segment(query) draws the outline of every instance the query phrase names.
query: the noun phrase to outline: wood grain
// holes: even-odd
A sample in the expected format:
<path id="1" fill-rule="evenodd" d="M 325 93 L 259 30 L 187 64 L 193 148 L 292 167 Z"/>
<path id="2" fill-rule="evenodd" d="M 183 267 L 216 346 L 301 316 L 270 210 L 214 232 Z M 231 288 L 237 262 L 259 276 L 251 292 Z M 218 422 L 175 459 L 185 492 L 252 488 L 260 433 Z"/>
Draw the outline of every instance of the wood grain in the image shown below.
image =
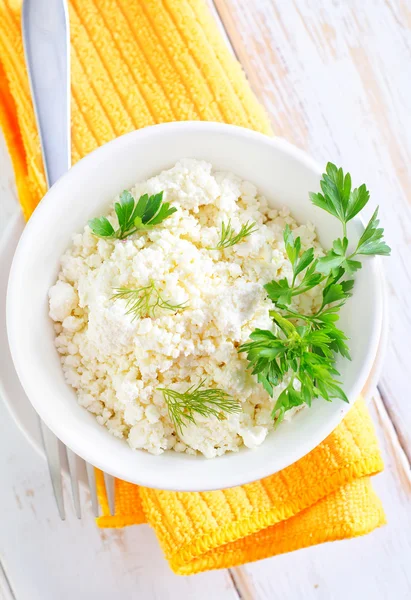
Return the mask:
<path id="1" fill-rule="evenodd" d="M 411 499 L 409 461 L 411 454 L 411 415 L 407 401 L 409 345 L 411 330 L 409 314 L 411 213 L 407 194 L 410 187 L 409 165 L 411 152 L 411 80 L 403 78 L 411 63 L 410 44 L 411 11 L 405 4 L 355 1 L 348 3 L 266 0 L 250 3 L 243 0 L 215 0 L 215 7 L 234 52 L 241 62 L 258 98 L 264 103 L 276 133 L 304 149 L 323 162 L 333 160 L 350 170 L 356 180 L 363 177 L 372 193 L 372 211 L 377 203 L 394 254 L 387 268 L 391 309 L 391 341 L 380 386 L 385 400 L 377 393 L 372 409 L 385 456 L 386 472 L 376 479 L 376 487 L 386 507 L 389 526 L 367 537 L 310 549 L 232 570 L 240 594 L 247 598 L 361 598 L 365 593 L 372 598 L 408 598 L 411 594 L 410 580 L 405 567 L 411 557 L 411 547 L 403 530 L 410 527 L 409 511 Z M 393 551 L 401 563 L 394 566 Z"/>
<path id="2" fill-rule="evenodd" d="M 380 203 L 382 219 L 394 252 L 387 266 L 391 308 L 391 342 L 381 384 L 383 400 L 377 394 L 371 408 L 387 465 L 384 473 L 375 478 L 375 486 L 383 501 L 390 524 L 367 537 L 316 547 L 227 571 L 184 578 L 173 576 L 164 560 L 151 530 L 145 526 L 118 531 L 97 531 L 88 507 L 84 520 L 77 521 L 68 500 L 68 518 L 64 524 L 58 519 L 45 464 L 37 457 L 8 418 L 1 403 L 0 470 L 2 474 L 0 552 L 4 573 L 0 572 L 0 599 L 36 600 L 108 598 L 174 599 L 263 600 L 283 599 L 292 600 L 330 600 L 370 598 L 403 600 L 411 598 L 411 485 L 408 459 L 411 454 L 411 415 L 407 399 L 411 330 L 410 304 L 411 260 L 410 170 L 411 144 L 411 6 L 408 1 L 354 0 L 347 3 L 324 0 L 252 0 L 214 0 L 224 28 L 256 92 L 268 110 L 276 133 L 312 153 L 319 161 L 334 160 L 349 169 L 357 182 L 366 181 L 371 190 L 374 204 Z M 4 142 L 0 139 L 0 234 L 16 205 L 14 182 Z M 90 503 L 84 495 L 82 504 Z"/>
<path id="3" fill-rule="evenodd" d="M 19 209 L 13 171 L 12 172 L 11 164 L 6 144 L 1 131 L 0 129 L 0 238 L 10 217 Z"/>
<path id="4" fill-rule="evenodd" d="M 381 220 L 388 240 L 393 249 L 392 258 L 385 261 L 390 303 L 390 345 L 380 386 L 383 398 L 405 452 L 411 460 L 411 413 L 408 400 L 411 327 L 411 169 L 411 3 L 379 0 L 353 0 L 349 2 L 331 2 L 327 0 L 283 2 L 279 0 L 259 0 L 253 3 L 242 0 L 215 0 L 215 5 L 236 54 L 241 61 L 252 86 L 271 118 L 274 131 L 310 153 L 323 164 L 330 160 L 342 165 L 352 173 L 354 182 L 360 185 L 364 180 L 372 193 L 368 215 L 379 203 Z"/>
<path id="5" fill-rule="evenodd" d="M 88 495 L 82 490 L 83 519 L 78 521 L 73 511 L 69 488 L 65 489 L 67 517 L 63 523 L 58 516 L 45 462 L 34 452 L 12 422 L 2 402 L 0 402 L 0 418 L 3 433 L 0 437 L 0 471 L 2 479 L 2 491 L 0 495 L 1 528 L 0 533 L 0 555 L 7 578 L 17 600 L 111 600 L 118 597 L 124 600 L 139 598 L 146 600 L 187 599 L 209 600 L 212 595 L 220 600 L 238 600 L 238 594 L 226 570 L 184 578 L 173 574 L 163 556 L 153 531 L 147 525 L 116 530 L 99 530 L 95 525 Z M 7 582 L 0 569 L 0 598 L 9 600 Z"/>
<path id="6" fill-rule="evenodd" d="M 373 479 L 375 488 L 382 499 L 389 524 L 365 537 L 327 544 L 243 566 L 238 577 L 234 574 L 239 592 L 243 597 L 261 600 L 269 600 L 285 598 L 295 600 L 358 600 L 362 598 L 403 600 L 411 598 L 411 580 L 409 574 L 409 566 L 411 554 L 411 484 L 409 469 L 391 422 L 378 393 L 370 407 L 375 423 L 385 462 L 385 472 Z"/>
<path id="7" fill-rule="evenodd" d="M 0 600 L 15 600 L 16 598 L 13 590 L 9 580 L 7 576 L 6 571 L 1 561 L 0 562 Z"/>

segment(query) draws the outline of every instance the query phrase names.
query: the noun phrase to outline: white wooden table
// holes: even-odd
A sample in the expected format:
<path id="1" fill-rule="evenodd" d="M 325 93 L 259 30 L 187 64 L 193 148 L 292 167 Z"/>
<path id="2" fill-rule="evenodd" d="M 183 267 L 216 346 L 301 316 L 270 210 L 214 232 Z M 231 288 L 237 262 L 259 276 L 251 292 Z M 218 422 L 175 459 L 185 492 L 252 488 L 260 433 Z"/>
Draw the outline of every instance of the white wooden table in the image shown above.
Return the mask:
<path id="1" fill-rule="evenodd" d="M 366 182 L 371 191 L 373 204 L 381 204 L 380 213 L 393 254 L 388 264 L 391 341 L 382 377 L 371 408 L 385 458 L 386 470 L 373 481 L 383 501 L 389 525 L 363 538 L 315 547 L 243 567 L 184 578 L 173 575 L 162 556 L 152 531 L 145 525 L 118 531 L 99 531 L 95 526 L 87 498 L 83 498 L 85 517 L 78 522 L 67 500 L 68 513 L 66 522 L 59 521 L 45 464 L 25 441 L 0 402 L 0 559 L 0 598 L 23 600 L 163 599 L 268 600 L 337 600 L 370 598 L 399 600 L 411 598 L 411 404 L 409 397 L 411 346 L 411 208 L 411 4 L 409 0 L 293 0 L 215 0 L 215 12 L 256 93 L 271 115 L 274 131 L 312 154 L 319 161 L 331 160 L 350 170 L 356 183 Z M 13 176 L 3 139 L 0 143 L 0 229 L 17 207 Z"/>

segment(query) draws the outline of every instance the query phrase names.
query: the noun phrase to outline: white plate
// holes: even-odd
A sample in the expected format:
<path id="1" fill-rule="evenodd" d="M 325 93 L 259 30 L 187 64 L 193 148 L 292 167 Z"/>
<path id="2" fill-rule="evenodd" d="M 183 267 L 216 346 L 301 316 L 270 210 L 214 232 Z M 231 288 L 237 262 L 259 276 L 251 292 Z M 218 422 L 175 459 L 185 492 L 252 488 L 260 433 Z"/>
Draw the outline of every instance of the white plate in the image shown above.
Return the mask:
<path id="1" fill-rule="evenodd" d="M 14 252 L 25 224 L 22 214 L 17 214 L 11 218 L 0 241 L 0 345 L 2 349 L 0 365 L 0 394 L 16 424 L 35 450 L 44 456 L 42 448 L 40 431 L 38 423 L 38 416 L 28 399 L 17 376 L 9 349 L 6 327 L 6 296 L 8 277 Z"/>
<path id="2" fill-rule="evenodd" d="M 54 282 L 60 265 L 60 257 L 75 232 L 121 189 L 160 171 L 185 156 L 204 159 L 213 164 L 216 169 L 232 171 L 253 182 L 273 205 L 286 204 L 299 222 L 315 222 L 320 241 L 327 246 L 341 233 L 338 221 L 308 201 L 307 191 L 318 189 L 322 168 L 306 154 L 277 137 L 273 139 L 245 129 L 216 123 L 185 122 L 157 125 L 132 132 L 104 145 L 77 163 L 48 191 L 25 228 L 15 253 L 8 286 L 7 325 L 11 353 L 20 381 L 32 404 L 50 429 L 73 451 L 110 474 L 135 483 L 164 489 L 207 490 L 237 485 L 266 476 L 291 464 L 312 450 L 337 426 L 351 406 L 338 402 L 316 402 L 310 410 L 302 411 L 255 450 L 228 454 L 214 461 L 168 451 L 158 457 L 145 452 L 134 452 L 122 441 L 108 434 L 89 413 L 77 405 L 75 392 L 66 383 L 54 344 L 55 336 L 47 311 L 47 291 Z M 348 399 L 353 403 L 365 386 L 377 355 L 383 319 L 382 279 L 379 259 L 373 258 L 363 260 L 363 267 L 356 277 L 355 298 L 341 310 L 341 325 L 350 338 L 351 362 L 337 358 L 337 365 Z M 349 235 L 359 236 L 364 228 L 356 217 L 349 224 Z"/>
<path id="3" fill-rule="evenodd" d="M 35 451 L 45 458 L 38 422 L 38 417 L 23 389 L 16 373 L 9 349 L 6 328 L 6 311 L 5 307 L 8 276 L 15 248 L 25 225 L 22 214 L 18 214 L 10 220 L 0 242 L 0 346 L 3 350 L 0 365 L 0 395 L 3 399 L 13 419 L 23 435 L 33 447 Z M 377 355 L 374 365 L 363 394 L 368 399 L 371 395 L 378 381 L 386 349 L 388 333 L 388 325 L 386 297 L 384 293 L 384 316 L 382 332 Z"/>

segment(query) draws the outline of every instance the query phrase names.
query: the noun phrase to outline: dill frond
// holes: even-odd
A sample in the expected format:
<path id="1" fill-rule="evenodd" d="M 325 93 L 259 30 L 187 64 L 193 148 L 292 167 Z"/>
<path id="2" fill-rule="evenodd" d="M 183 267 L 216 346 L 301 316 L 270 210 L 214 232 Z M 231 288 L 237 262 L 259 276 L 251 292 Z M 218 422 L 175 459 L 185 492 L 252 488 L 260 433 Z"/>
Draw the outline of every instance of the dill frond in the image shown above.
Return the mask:
<path id="1" fill-rule="evenodd" d="M 241 406 L 232 396 L 220 389 L 203 389 L 205 381 L 204 379 L 197 386 L 193 385 L 184 392 L 179 392 L 169 388 L 156 388 L 162 392 L 169 412 L 170 417 L 177 431 L 181 433 L 184 426 L 189 422 L 196 424 L 195 415 L 198 414 L 207 417 L 214 416 L 221 420 L 225 419 L 227 414 L 237 413 L 241 411 Z"/>

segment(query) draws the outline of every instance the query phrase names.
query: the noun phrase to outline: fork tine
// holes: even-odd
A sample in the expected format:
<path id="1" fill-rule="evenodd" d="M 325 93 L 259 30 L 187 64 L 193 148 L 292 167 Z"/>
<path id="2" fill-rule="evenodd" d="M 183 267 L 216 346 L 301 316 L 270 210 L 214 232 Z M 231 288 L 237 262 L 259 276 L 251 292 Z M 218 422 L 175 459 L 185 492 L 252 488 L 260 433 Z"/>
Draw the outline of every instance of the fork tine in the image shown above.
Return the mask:
<path id="1" fill-rule="evenodd" d="M 71 484 L 73 503 L 76 515 L 78 519 L 81 519 L 81 509 L 80 500 L 79 485 L 77 467 L 77 455 L 73 452 L 67 447 L 65 447 L 67 455 L 68 464 Z"/>
<path id="2" fill-rule="evenodd" d="M 39 421 L 43 444 L 47 459 L 50 476 L 54 494 L 56 501 L 59 514 L 61 519 L 65 521 L 65 514 L 63 493 L 61 473 L 61 465 L 59 447 L 59 441 L 56 437 L 47 427 L 40 418 Z"/>
<path id="3" fill-rule="evenodd" d="M 99 507 L 97 497 L 96 484 L 94 466 L 87 462 L 85 463 L 86 467 L 89 489 L 91 497 L 92 510 L 95 517 L 99 517 Z"/>
<path id="4" fill-rule="evenodd" d="M 114 477 L 104 472 L 104 480 L 106 491 L 107 498 L 110 511 L 110 513 L 113 517 L 115 514 L 115 484 Z"/>

